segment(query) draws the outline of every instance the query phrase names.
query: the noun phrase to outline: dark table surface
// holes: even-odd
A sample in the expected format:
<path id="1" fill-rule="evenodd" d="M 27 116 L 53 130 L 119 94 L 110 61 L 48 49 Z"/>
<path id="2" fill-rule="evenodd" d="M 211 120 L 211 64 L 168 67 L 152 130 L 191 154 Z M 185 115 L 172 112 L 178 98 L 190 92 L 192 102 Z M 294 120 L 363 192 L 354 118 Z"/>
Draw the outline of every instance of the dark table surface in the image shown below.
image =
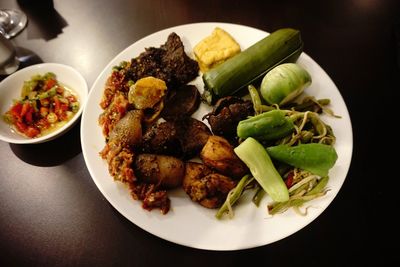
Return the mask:
<path id="1" fill-rule="evenodd" d="M 353 127 L 354 143 L 352 163 L 343 187 L 329 207 L 314 221 L 293 235 L 271 244 L 247 250 L 218 252 L 195 249 L 171 243 L 146 232 L 126 219 L 113 208 L 96 187 L 86 167 L 81 148 L 79 124 L 59 139 L 39 145 L 14 145 L 0 141 L 0 266 L 158 266 L 165 263 L 177 266 L 242 266 L 251 262 L 268 266 L 306 265 L 311 266 L 341 266 L 351 262 L 384 265 L 397 258 L 396 253 L 389 253 L 390 243 L 396 232 L 394 198 L 398 175 L 396 157 L 391 152 L 398 142 L 395 129 L 397 120 L 395 98 L 399 87 L 400 1 L 376 0 L 328 1 L 156 1 L 112 0 L 27 1 L 1 0 L 0 8 L 20 8 L 27 13 L 29 21 L 27 28 L 12 40 L 18 49 L 18 55 L 25 60 L 22 66 L 42 62 L 56 62 L 70 65 L 82 73 L 90 87 L 107 63 L 126 47 L 145 36 L 165 28 L 194 22 L 217 21 L 248 25 L 270 32 L 283 26 L 300 29 L 305 45 L 304 51 L 320 64 L 336 84 L 348 107 Z"/>

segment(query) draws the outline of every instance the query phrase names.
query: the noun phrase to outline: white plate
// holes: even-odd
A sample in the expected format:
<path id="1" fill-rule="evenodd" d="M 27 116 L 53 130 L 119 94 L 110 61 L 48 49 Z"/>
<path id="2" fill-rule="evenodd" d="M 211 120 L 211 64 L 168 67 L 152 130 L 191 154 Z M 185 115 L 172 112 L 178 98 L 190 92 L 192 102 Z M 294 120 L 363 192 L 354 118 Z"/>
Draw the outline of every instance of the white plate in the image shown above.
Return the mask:
<path id="1" fill-rule="evenodd" d="M 14 99 L 19 99 L 24 81 L 30 80 L 32 76 L 39 74 L 43 75 L 47 72 L 53 72 L 56 76 L 58 81 L 70 88 L 77 94 L 80 105 L 78 112 L 65 124 L 61 127 L 45 135 L 35 138 L 29 138 L 11 130 L 10 126 L 0 117 L 0 140 L 11 143 L 20 144 L 34 144 L 46 142 L 55 139 L 68 131 L 77 121 L 83 111 L 88 95 L 88 87 L 86 82 L 82 75 L 78 71 L 71 67 L 63 64 L 53 63 L 41 63 L 24 68 L 14 73 L 3 80 L 0 84 L 0 116 L 3 116 L 4 113 L 9 110 L 12 105 Z"/>
<path id="2" fill-rule="evenodd" d="M 330 98 L 332 102 L 332 108 L 336 114 L 341 115 L 341 119 L 324 117 L 325 121 L 332 126 L 337 138 L 336 149 L 339 156 L 335 166 L 330 170 L 330 179 L 328 186 L 331 190 L 323 197 L 309 203 L 313 208 L 308 209 L 308 216 L 301 216 L 290 210 L 282 214 L 271 217 L 267 215 L 267 204 L 270 200 L 267 196 L 258 209 L 247 199 L 235 207 L 235 219 L 219 220 L 215 219 L 215 210 L 206 209 L 191 201 L 181 189 L 170 192 L 171 204 L 171 209 L 168 214 L 162 216 L 158 210 L 148 211 L 141 209 L 141 202 L 132 200 L 127 188 L 120 183 L 114 182 L 108 171 L 106 162 L 100 158 L 99 153 L 105 144 L 101 129 L 98 123 L 98 117 L 102 111 L 99 105 L 103 92 L 105 82 L 110 73 L 113 66 L 124 60 L 128 60 L 139 55 L 147 47 L 158 47 L 165 43 L 170 32 L 175 32 L 181 37 L 187 53 L 192 56 L 192 48 L 203 38 L 211 33 L 214 27 L 218 26 L 229 32 L 240 44 L 243 49 L 247 47 L 269 34 L 261 30 L 239 25 L 220 23 L 198 23 L 179 26 L 163 30 L 150 35 L 131 45 L 114 58 L 105 68 L 99 76 L 91 89 L 86 107 L 82 115 L 81 128 L 81 140 L 84 158 L 90 173 L 96 185 L 108 201 L 123 215 L 132 222 L 143 229 L 161 238 L 179 244 L 196 248 L 212 250 L 234 250 L 250 248 L 264 245 L 277 241 L 294 233 L 313 221 L 332 201 L 340 189 L 346 177 L 350 164 L 352 153 L 352 128 L 347 108 L 339 91 L 330 78 L 319 65 L 303 52 L 297 62 L 309 71 L 313 79 L 313 85 L 305 90 L 318 98 Z M 193 116 L 201 120 L 201 115 L 209 109 L 203 103 L 201 107 Z M 202 92 L 203 84 L 200 77 L 193 82 Z"/>

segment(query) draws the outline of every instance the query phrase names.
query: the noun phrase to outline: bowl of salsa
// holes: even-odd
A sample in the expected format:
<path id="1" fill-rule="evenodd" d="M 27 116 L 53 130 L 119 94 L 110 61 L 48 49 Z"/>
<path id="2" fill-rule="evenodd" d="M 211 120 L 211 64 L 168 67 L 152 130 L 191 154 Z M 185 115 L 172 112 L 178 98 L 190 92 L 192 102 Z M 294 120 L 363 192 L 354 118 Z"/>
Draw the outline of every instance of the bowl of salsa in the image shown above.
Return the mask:
<path id="1" fill-rule="evenodd" d="M 11 143 L 24 144 L 42 143 L 53 139 L 68 131 L 77 121 L 83 110 L 88 92 L 87 83 L 80 73 L 70 66 L 54 63 L 42 63 L 25 68 L 9 76 L 0 83 L 0 140 Z"/>

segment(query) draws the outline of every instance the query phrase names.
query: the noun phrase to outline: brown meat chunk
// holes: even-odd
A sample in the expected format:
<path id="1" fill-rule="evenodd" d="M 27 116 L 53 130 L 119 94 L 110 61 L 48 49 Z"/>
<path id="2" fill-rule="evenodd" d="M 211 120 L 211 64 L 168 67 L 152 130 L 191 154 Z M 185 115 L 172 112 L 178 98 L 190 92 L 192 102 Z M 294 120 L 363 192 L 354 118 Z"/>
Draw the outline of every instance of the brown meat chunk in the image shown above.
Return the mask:
<path id="1" fill-rule="evenodd" d="M 177 120 L 162 122 L 154 125 L 143 135 L 142 146 L 142 153 L 149 153 L 170 155 L 185 159 L 189 159 L 199 154 L 201 150 L 206 143 L 211 132 L 207 126 L 202 122 L 193 118 L 188 117 L 184 118 L 180 118 Z"/>
<path id="2" fill-rule="evenodd" d="M 185 117 L 190 116 L 197 110 L 200 104 L 200 94 L 196 86 L 192 85 L 185 85 L 176 90 L 171 90 L 168 95 L 165 101 L 165 105 L 163 110 L 161 116 L 166 119 L 177 119 L 181 117 Z"/>
<path id="3" fill-rule="evenodd" d="M 192 118 L 187 118 L 179 121 L 180 127 L 179 125 L 181 140 L 181 146 L 183 154 L 183 159 L 189 159 L 194 157 L 199 154 L 201 150 L 204 146 L 209 138 L 212 134 L 210 130 L 207 125 L 200 121 L 196 119 Z"/>
<path id="4" fill-rule="evenodd" d="M 211 127 L 212 131 L 215 135 L 223 136 L 229 139 L 236 135 L 236 129 L 239 121 L 246 119 L 249 115 L 254 115 L 253 105 L 251 101 L 244 100 L 238 97 L 229 96 L 219 99 L 213 109 L 213 111 L 203 117 L 207 119 Z"/>
<path id="5" fill-rule="evenodd" d="M 131 60 L 131 64 L 127 73 L 127 77 L 132 80 L 135 81 L 148 76 L 152 76 L 165 81 L 169 89 L 177 88 L 189 82 L 198 76 L 199 68 L 197 62 L 189 57 L 184 50 L 184 46 L 179 36 L 175 33 L 171 33 L 168 37 L 166 43 L 159 48 L 151 47 L 145 49 L 145 52 L 141 53 L 138 57 Z"/>

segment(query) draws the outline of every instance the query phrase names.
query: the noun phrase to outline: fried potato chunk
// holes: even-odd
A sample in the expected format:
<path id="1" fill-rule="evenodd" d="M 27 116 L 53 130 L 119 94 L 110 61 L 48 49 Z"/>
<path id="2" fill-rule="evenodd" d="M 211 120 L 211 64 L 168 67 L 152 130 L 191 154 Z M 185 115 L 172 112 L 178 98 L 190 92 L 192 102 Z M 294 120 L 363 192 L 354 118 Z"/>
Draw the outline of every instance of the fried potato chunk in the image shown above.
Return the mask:
<path id="1" fill-rule="evenodd" d="M 225 61 L 231 57 L 237 54 L 241 51 L 240 45 L 236 42 L 232 36 L 224 30 L 218 27 L 216 27 L 210 36 L 208 36 L 199 42 L 194 48 L 194 53 L 197 61 L 198 61 L 200 69 L 203 73 L 207 71 L 217 65 Z"/>
<path id="2" fill-rule="evenodd" d="M 236 185 L 236 181 L 235 181 L 224 175 L 215 172 L 206 166 L 200 163 L 194 162 L 186 162 L 185 165 L 185 177 L 184 175 L 182 186 L 184 190 L 192 200 L 207 208 L 211 209 L 220 207 L 225 200 L 229 191 L 233 189 Z"/>
<path id="3" fill-rule="evenodd" d="M 209 137 L 207 141 L 200 154 L 200 157 L 205 165 L 218 172 L 224 175 L 231 177 L 235 179 L 239 179 L 248 172 L 248 168 L 239 158 L 234 152 L 232 145 L 224 138 L 219 136 L 214 135 Z"/>

